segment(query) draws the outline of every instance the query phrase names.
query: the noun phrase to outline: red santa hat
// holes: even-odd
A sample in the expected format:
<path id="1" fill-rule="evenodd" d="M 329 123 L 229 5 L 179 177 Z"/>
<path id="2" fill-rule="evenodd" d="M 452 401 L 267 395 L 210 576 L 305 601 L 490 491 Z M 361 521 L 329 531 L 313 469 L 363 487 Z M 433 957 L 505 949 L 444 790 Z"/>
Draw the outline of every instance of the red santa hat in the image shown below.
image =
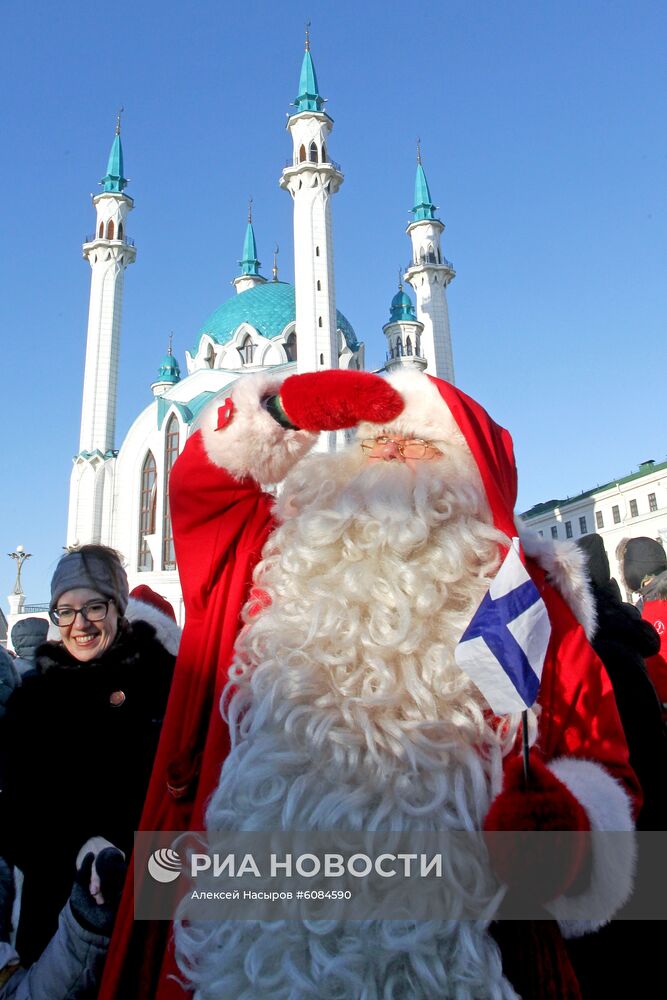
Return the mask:
<path id="1" fill-rule="evenodd" d="M 406 370 L 389 375 L 388 381 L 400 394 L 405 404 L 402 412 L 390 422 L 382 425 L 385 432 L 403 436 L 419 437 L 444 444 L 455 443 L 466 448 L 473 460 L 482 482 L 494 525 L 510 538 L 517 535 L 513 512 L 517 496 L 517 478 L 512 439 L 508 431 L 493 421 L 484 408 L 469 396 L 448 382 L 416 372 Z M 359 427 L 359 437 L 378 436 L 378 425 L 365 423 Z"/>

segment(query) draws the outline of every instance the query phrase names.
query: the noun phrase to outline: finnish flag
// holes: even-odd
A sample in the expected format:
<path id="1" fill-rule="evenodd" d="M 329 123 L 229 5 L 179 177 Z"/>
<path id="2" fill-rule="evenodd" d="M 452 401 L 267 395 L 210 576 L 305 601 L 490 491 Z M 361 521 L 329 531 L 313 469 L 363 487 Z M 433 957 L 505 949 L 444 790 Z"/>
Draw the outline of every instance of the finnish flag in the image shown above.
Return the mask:
<path id="1" fill-rule="evenodd" d="M 481 691 L 494 713 L 499 715 L 522 711 L 532 706 L 537 697 L 551 630 L 547 609 L 535 584 L 521 561 L 519 554 L 519 539 L 515 538 L 499 570 L 455 650 L 455 661 Z"/>

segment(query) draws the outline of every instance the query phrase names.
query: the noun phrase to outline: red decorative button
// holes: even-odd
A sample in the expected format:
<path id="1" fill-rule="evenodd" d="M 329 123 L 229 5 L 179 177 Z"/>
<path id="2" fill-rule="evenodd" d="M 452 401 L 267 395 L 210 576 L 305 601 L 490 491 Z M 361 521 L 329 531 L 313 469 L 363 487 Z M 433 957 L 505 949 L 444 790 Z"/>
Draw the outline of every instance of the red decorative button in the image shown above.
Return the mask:
<path id="1" fill-rule="evenodd" d="M 234 412 L 234 404 L 231 397 L 227 397 L 222 406 L 218 407 L 218 420 L 216 428 L 216 431 L 222 430 L 230 424 L 233 418 Z"/>
<path id="2" fill-rule="evenodd" d="M 118 690 L 111 693 L 109 700 L 110 704 L 114 707 L 119 707 L 125 702 L 126 698 L 124 691 Z"/>

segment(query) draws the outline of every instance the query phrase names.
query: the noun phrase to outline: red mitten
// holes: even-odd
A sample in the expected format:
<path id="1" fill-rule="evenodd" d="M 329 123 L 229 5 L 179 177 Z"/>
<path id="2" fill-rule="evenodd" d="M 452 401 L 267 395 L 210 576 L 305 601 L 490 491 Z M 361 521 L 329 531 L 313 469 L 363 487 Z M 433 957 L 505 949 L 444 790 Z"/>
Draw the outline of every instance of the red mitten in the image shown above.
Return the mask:
<path id="1" fill-rule="evenodd" d="M 404 404 L 400 395 L 387 381 L 372 373 L 343 370 L 327 370 L 319 372 L 290 376 L 282 385 L 279 398 L 282 409 L 295 427 L 312 432 L 350 428 L 363 421 L 381 424 L 392 420 L 402 412 Z"/>
<path id="2" fill-rule="evenodd" d="M 564 784 L 550 771 L 536 754 L 531 752 L 529 778 L 526 786 L 522 757 L 513 757 L 506 763 L 502 790 L 492 803 L 484 823 L 487 844 L 494 869 L 500 881 L 506 883 L 515 894 L 542 903 L 562 895 L 572 885 L 583 870 L 588 857 L 590 824 L 584 808 Z"/>

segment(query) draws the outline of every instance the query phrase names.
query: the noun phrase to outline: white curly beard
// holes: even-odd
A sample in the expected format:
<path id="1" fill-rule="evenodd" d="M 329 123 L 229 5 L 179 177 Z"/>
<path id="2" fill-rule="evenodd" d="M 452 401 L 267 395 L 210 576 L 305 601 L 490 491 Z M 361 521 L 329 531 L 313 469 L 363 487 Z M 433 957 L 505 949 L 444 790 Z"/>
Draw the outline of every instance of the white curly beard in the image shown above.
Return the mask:
<path id="1" fill-rule="evenodd" d="M 454 663 L 454 649 L 499 564 L 499 544 L 508 540 L 490 525 L 480 485 L 466 457 L 450 447 L 442 460 L 421 463 L 414 471 L 399 463 L 367 463 L 356 447 L 338 455 L 315 455 L 301 461 L 286 481 L 277 509 L 282 522 L 269 541 L 255 575 L 255 586 L 269 598 L 268 606 L 249 605 L 230 677 L 227 713 L 234 743 L 207 811 L 208 830 L 479 830 L 491 799 L 500 788 L 503 755 L 514 742 L 519 719 L 507 719 L 500 731 L 480 693 Z M 307 924 L 290 921 L 274 924 L 231 922 L 176 925 L 179 964 L 201 1000 L 315 1000 L 322 997 L 355 1000 L 437 998 L 508 998 L 516 996 L 502 975 L 499 951 L 482 923 L 462 922 Z M 474 890 L 481 900 L 491 900 L 495 890 L 488 873 L 480 870 Z"/>

